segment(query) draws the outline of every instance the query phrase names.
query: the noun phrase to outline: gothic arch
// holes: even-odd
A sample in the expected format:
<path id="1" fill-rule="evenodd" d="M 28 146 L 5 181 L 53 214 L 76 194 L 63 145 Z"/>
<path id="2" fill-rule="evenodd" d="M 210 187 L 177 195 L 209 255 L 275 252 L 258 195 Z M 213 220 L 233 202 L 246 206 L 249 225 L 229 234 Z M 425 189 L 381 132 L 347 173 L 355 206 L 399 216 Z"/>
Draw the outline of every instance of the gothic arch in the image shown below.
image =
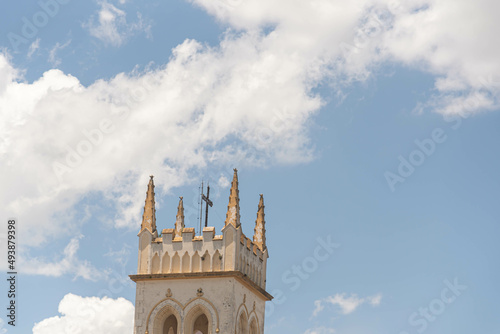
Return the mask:
<path id="1" fill-rule="evenodd" d="M 183 257 L 182 258 L 182 272 L 185 273 L 190 272 L 190 263 L 191 259 L 187 251 L 186 251 Z"/>
<path id="2" fill-rule="evenodd" d="M 195 334 L 208 334 L 209 330 L 208 317 L 203 313 L 197 317 L 195 321 L 194 319 L 193 332 Z"/>
<path id="3" fill-rule="evenodd" d="M 169 273 L 170 271 L 170 257 L 168 253 L 169 252 L 165 252 L 165 253 L 162 259 L 162 273 Z"/>
<path id="4" fill-rule="evenodd" d="M 200 272 L 201 270 L 201 258 L 199 255 L 198 251 L 196 251 L 193 256 L 192 259 L 192 272 Z"/>
<path id="5" fill-rule="evenodd" d="M 250 313 L 249 320 L 249 334 L 260 334 L 260 330 L 259 329 L 260 327 L 258 319 L 255 313 L 255 311 L 253 311 Z"/>
<path id="6" fill-rule="evenodd" d="M 150 331 L 151 334 L 168 334 L 164 332 L 164 325 L 167 320 L 171 321 L 171 316 L 175 317 L 176 323 L 177 332 L 176 334 L 180 333 L 181 323 L 181 319 L 182 309 L 178 303 L 178 302 L 171 299 L 167 299 L 157 305 L 153 311 L 150 316 L 150 321 L 149 328 L 153 330 Z"/>
<path id="7" fill-rule="evenodd" d="M 172 258 L 172 265 L 171 272 L 174 273 L 179 273 L 180 271 L 180 257 L 177 251 L 174 256 Z"/>
<path id="8" fill-rule="evenodd" d="M 165 321 L 163 327 L 162 334 L 178 334 L 180 325 L 178 322 L 177 318 L 172 313 Z"/>
<path id="9" fill-rule="evenodd" d="M 211 269 L 211 257 L 208 251 L 209 250 L 207 250 L 202 257 L 202 271 L 205 272 L 209 272 Z"/>
<path id="10" fill-rule="evenodd" d="M 216 271 L 221 271 L 221 267 L 222 263 L 221 259 L 222 257 L 218 250 L 216 250 L 213 256 L 213 271 L 218 272 Z"/>
<path id="11" fill-rule="evenodd" d="M 160 258 L 158 254 L 159 253 L 155 253 L 152 259 L 151 272 L 152 274 L 156 274 L 160 273 Z"/>
<path id="12" fill-rule="evenodd" d="M 212 334 L 219 333 L 219 315 L 213 304 L 208 300 L 201 296 L 198 296 L 184 305 L 174 298 L 168 297 L 157 303 L 149 313 L 146 322 L 146 331 L 151 334 L 163 334 L 162 331 L 166 320 L 172 315 L 176 316 L 177 324 L 177 329 L 178 333 L 187 333 L 192 334 L 194 329 L 194 322 L 203 314 L 206 316 L 208 324 L 208 332 L 205 334 Z"/>
<path id="13" fill-rule="evenodd" d="M 246 314 L 246 312 L 241 312 L 238 317 L 237 319 L 236 328 L 236 334 L 248 334 L 248 318 Z"/>
<path id="14" fill-rule="evenodd" d="M 248 334 L 248 320 L 249 316 L 247 306 L 246 308 L 245 302 L 243 302 L 239 307 L 237 313 L 237 315 L 235 325 L 235 334 Z M 246 298 L 246 295 L 245 297 L 244 301 Z"/>
<path id="15" fill-rule="evenodd" d="M 184 318 L 184 334 L 193 334 L 196 329 L 200 329 L 199 327 L 195 327 L 200 325 L 200 319 L 204 322 L 203 320 L 206 320 L 206 325 L 201 324 L 201 326 L 207 330 L 207 333 L 201 333 L 206 334 L 213 334 L 217 333 L 217 326 L 214 320 L 217 316 L 211 305 L 207 303 L 204 299 L 196 299 L 191 303 L 186 304 L 185 312 L 186 316 Z"/>

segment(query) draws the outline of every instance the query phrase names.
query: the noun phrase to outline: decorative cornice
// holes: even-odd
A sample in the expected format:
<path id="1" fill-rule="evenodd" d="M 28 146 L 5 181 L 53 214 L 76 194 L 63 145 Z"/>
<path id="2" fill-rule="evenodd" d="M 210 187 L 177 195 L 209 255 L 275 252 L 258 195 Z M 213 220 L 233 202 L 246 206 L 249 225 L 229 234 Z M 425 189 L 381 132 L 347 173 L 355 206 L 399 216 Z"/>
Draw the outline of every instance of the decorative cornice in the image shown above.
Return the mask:
<path id="1" fill-rule="evenodd" d="M 129 275 L 130 279 L 135 282 L 144 281 L 159 280 L 188 279 L 211 278 L 233 277 L 237 279 L 238 281 L 252 290 L 262 299 L 266 301 L 270 301 L 274 297 L 251 280 L 248 276 L 244 274 L 239 271 L 221 271 L 219 272 L 207 272 L 185 273 L 172 273 L 150 274 L 145 274 Z"/>

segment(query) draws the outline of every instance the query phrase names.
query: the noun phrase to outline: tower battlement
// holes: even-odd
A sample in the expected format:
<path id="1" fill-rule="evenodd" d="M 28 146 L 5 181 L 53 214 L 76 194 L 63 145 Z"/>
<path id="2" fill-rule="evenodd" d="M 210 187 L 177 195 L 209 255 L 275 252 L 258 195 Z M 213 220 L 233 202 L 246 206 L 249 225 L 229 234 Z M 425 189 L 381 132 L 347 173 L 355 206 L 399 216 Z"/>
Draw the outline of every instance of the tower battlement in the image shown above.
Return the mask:
<path id="1" fill-rule="evenodd" d="M 201 236 L 195 236 L 195 228 L 184 226 L 184 217 L 183 198 L 180 197 L 175 224 L 174 228 L 163 229 L 159 237 L 156 225 L 153 176 L 151 177 L 146 195 L 145 207 L 139 237 L 139 248 L 138 275 L 151 274 L 157 275 L 161 274 L 168 278 L 168 274 L 191 273 L 228 272 L 239 271 L 259 287 L 265 289 L 266 268 L 268 253 L 265 243 L 265 227 L 263 198 L 261 194 L 256 220 L 253 240 L 245 236 L 241 228 L 239 209 L 239 196 L 237 170 L 235 169 L 230 192 L 228 208 L 225 224 L 221 235 L 215 235 L 215 227 L 204 227 Z"/>
<path id="2" fill-rule="evenodd" d="M 266 292 L 266 274 L 268 254 L 265 235 L 264 195 L 260 195 L 253 238 L 249 238 L 243 233 L 240 218 L 238 176 L 235 168 L 230 191 L 228 207 L 225 222 L 220 235 L 217 236 L 215 227 L 205 227 L 199 236 L 195 235 L 195 228 L 185 226 L 183 200 L 180 196 L 174 227 L 164 229 L 159 233 L 156 223 L 154 183 L 152 175 L 148 185 L 141 228 L 138 234 L 139 239 L 138 266 L 137 274 L 129 276 L 137 283 L 136 297 L 135 334 L 190 334 L 197 331 L 203 334 L 214 333 L 243 333 L 258 334 L 263 333 L 265 306 L 265 302 L 271 300 L 272 296 Z"/>

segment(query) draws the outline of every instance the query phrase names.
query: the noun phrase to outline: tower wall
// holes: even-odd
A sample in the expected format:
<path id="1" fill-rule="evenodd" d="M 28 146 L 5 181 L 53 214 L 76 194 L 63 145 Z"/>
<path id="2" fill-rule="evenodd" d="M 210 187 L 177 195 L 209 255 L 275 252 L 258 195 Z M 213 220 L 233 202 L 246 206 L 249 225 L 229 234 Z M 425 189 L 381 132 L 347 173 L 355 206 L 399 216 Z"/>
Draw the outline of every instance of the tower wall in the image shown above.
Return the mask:
<path id="1" fill-rule="evenodd" d="M 138 274 L 158 274 L 181 273 L 204 272 L 239 271 L 246 275 L 256 284 L 260 287 L 265 288 L 266 265 L 267 259 L 267 250 L 263 252 L 248 238 L 243 234 L 240 227 L 236 228 L 232 225 L 227 225 L 223 230 L 223 235 L 215 235 L 215 228 L 211 227 L 204 228 L 202 236 L 194 236 L 194 228 L 183 228 L 182 237 L 175 238 L 173 229 L 164 229 L 161 237 L 154 237 L 149 231 L 143 230 L 139 235 L 139 257 Z"/>
<path id="2" fill-rule="evenodd" d="M 253 318 L 257 324 L 258 334 L 262 334 L 264 330 L 265 297 L 261 296 L 252 289 L 248 287 L 237 278 L 233 277 L 226 277 L 222 276 L 207 278 L 194 278 L 158 280 L 137 280 L 135 327 L 135 334 L 141 333 L 156 334 L 163 334 L 158 325 L 165 316 L 162 310 L 171 308 L 171 312 L 178 315 L 181 320 L 179 326 L 179 332 L 184 334 L 189 327 L 188 321 L 181 321 L 190 319 L 189 314 L 194 307 L 202 307 L 207 314 L 211 324 L 209 328 L 210 333 L 237 333 L 237 320 L 242 315 L 247 318 L 248 328 Z"/>

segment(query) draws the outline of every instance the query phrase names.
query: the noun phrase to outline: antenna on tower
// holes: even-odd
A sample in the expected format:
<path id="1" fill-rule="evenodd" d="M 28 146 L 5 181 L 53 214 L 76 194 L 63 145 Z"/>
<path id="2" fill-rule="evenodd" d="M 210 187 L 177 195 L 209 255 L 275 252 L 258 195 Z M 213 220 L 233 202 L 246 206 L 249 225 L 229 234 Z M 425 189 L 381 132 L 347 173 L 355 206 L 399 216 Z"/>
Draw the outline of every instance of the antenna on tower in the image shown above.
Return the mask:
<path id="1" fill-rule="evenodd" d="M 203 198 L 203 187 L 204 189 L 203 179 L 202 181 L 200 191 L 200 198 L 199 202 L 200 206 L 199 226 L 200 227 L 199 229 L 200 237 L 202 234 L 202 216 Z"/>

